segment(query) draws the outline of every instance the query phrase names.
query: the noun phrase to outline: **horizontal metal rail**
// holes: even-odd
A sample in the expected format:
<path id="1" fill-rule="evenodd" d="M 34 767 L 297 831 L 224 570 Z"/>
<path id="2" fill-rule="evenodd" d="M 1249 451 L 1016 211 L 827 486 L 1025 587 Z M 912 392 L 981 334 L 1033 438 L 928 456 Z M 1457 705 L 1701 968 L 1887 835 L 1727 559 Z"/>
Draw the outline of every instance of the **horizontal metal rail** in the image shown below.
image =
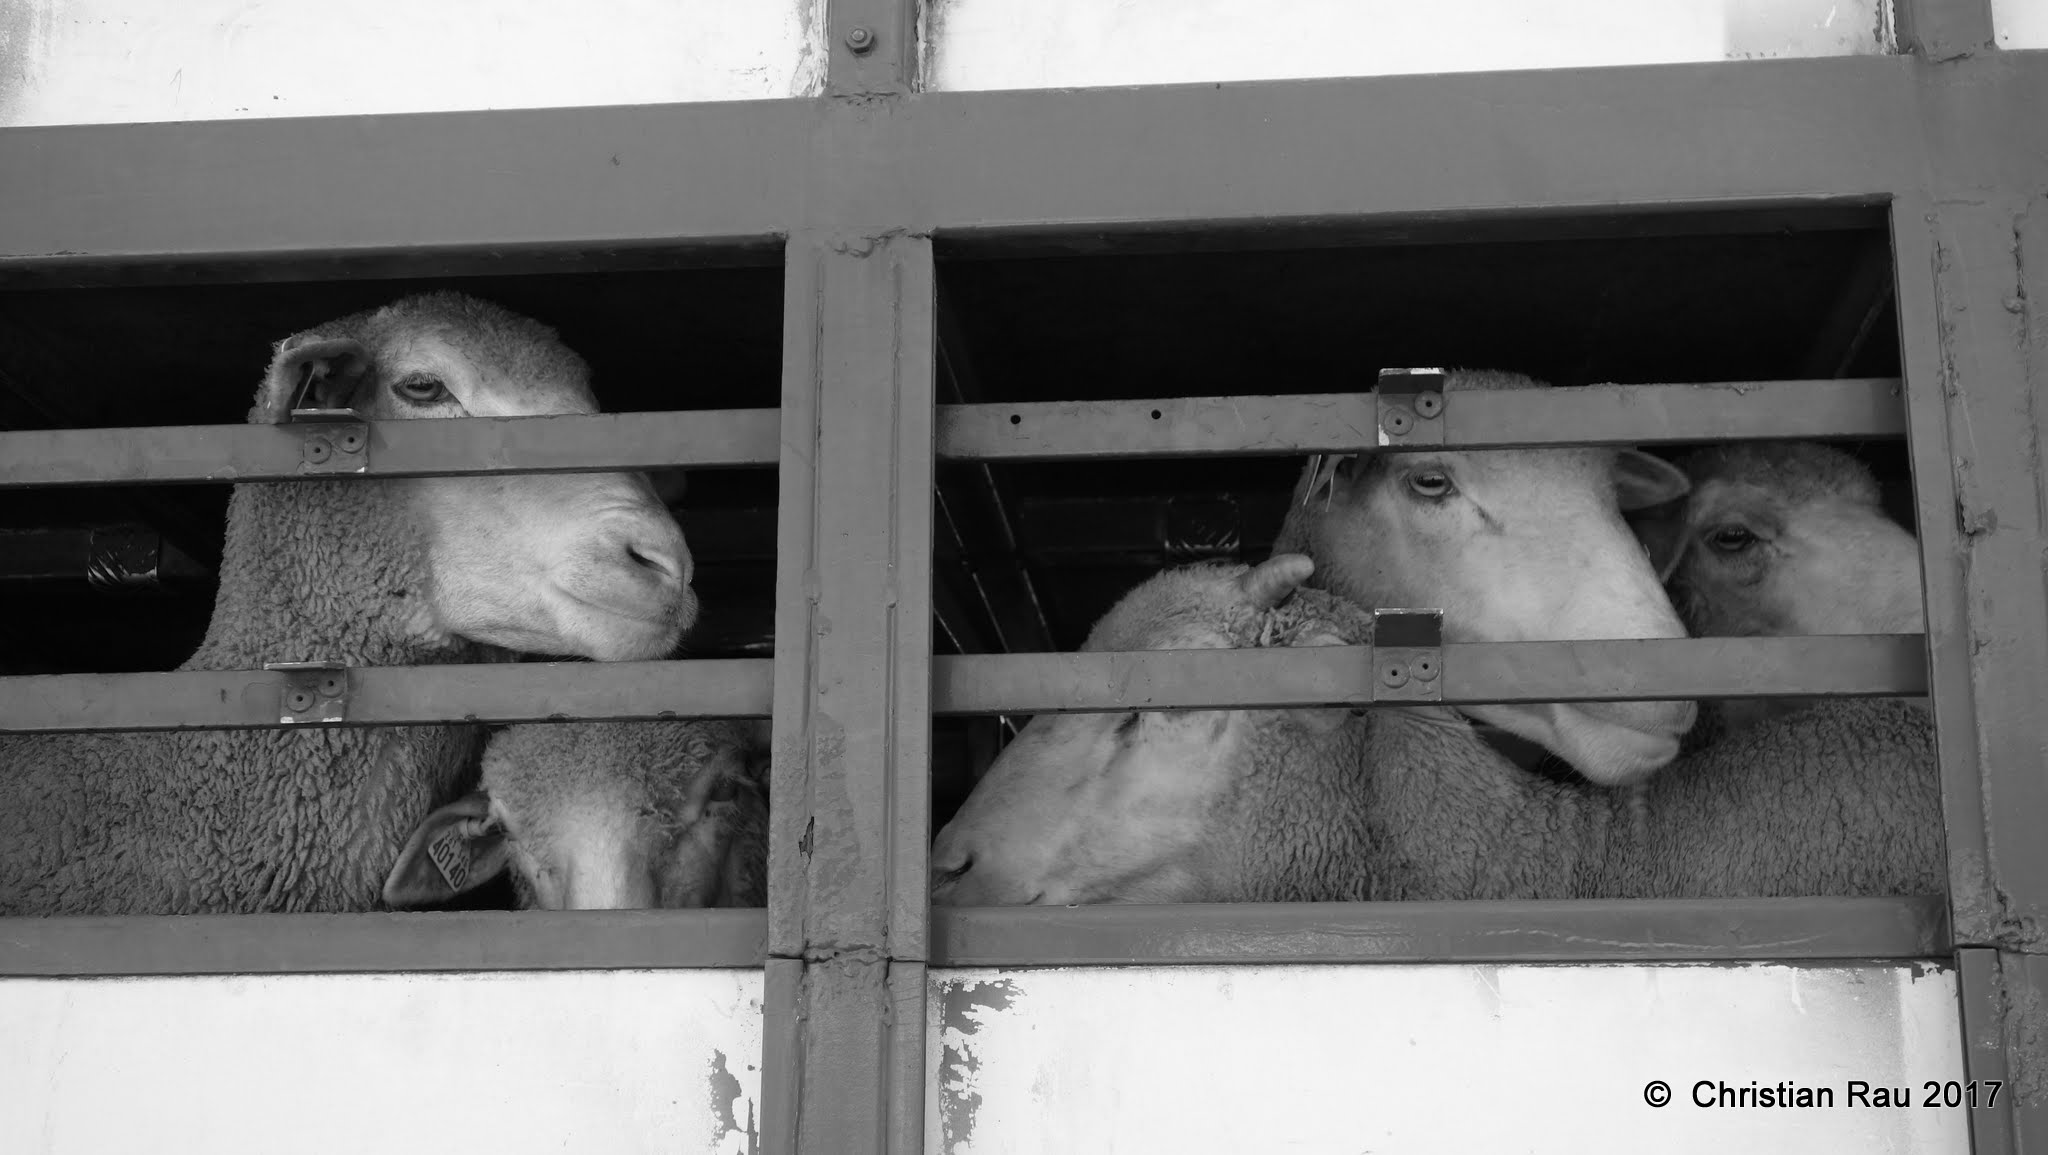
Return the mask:
<path id="1" fill-rule="evenodd" d="M 1951 955 L 1945 900 L 1941 895 L 1890 898 L 1836 898 L 1326 903 L 1048 907 L 933 908 L 932 967 L 1153 965 L 1247 963 L 1489 963 L 1902 959 L 1938 959 Z"/>
<path id="2" fill-rule="evenodd" d="M 479 474 L 505 471 L 564 472 L 683 467 L 775 466 L 779 455 L 779 411 L 774 408 L 369 422 L 368 464 L 361 473 L 341 474 L 307 469 L 305 439 L 328 431 L 319 424 L 181 426 L 0 432 L 0 487 L 330 479 L 339 476 L 414 476 Z"/>
<path id="3" fill-rule="evenodd" d="M 1919 696 L 1927 691 L 1923 635 L 1848 636 L 1446 644 L 1441 651 L 1442 704 L 1519 702 L 1827 696 Z M 951 656 L 935 658 L 933 712 L 944 715 L 1009 713 L 1106 712 L 1139 709 L 1285 708 L 1330 705 L 1414 704 L 1412 697 L 1390 701 L 1376 675 L 1371 646 Z"/>
<path id="4" fill-rule="evenodd" d="M 573 719 L 638 720 L 689 717 L 768 717 L 772 698 L 771 659 L 710 660 L 601 663 L 540 663 L 350 668 L 343 726 L 455 722 L 515 723 Z M 275 728 L 280 727 L 288 674 L 270 669 L 157 673 L 41 675 L 0 678 L 0 732 Z"/>
<path id="5" fill-rule="evenodd" d="M 1695 384 L 1627 385 L 1448 393 L 1428 438 L 1382 439 L 1378 396 L 1372 392 L 1114 401 L 944 406 L 938 414 L 938 453 L 943 459 L 1064 460 L 1144 456 L 1269 455 L 1447 448 L 1498 448 L 1554 444 L 1650 444 L 1691 441 L 1901 437 L 1905 431 L 1903 400 L 1898 378 Z"/>
<path id="6" fill-rule="evenodd" d="M 766 947 L 766 912 L 758 908 L 632 911 L 563 911 L 0 918 L 0 977 L 101 976 L 612 969 L 746 968 L 762 966 Z"/>
<path id="7" fill-rule="evenodd" d="M 1916 696 L 1926 693 L 1924 638 L 1920 635 L 1449 644 L 1442 649 L 1441 701 L 1446 704 L 1541 701 L 1831 696 Z M 1391 699 L 1375 675 L 1371 646 L 942 656 L 932 658 L 934 714 L 1116 712 L 1131 709 L 1413 705 L 1413 697 Z M 766 658 L 661 662 L 494 664 L 350 669 L 343 721 L 291 723 L 357 725 L 769 716 L 772 697 L 772 662 Z M 0 677 L 0 733 L 280 727 L 288 680 L 284 671 L 258 670 Z"/>
<path id="8" fill-rule="evenodd" d="M 1377 398 L 1373 392 L 938 407 L 936 453 L 948 460 L 1065 460 L 1140 456 L 1279 455 L 1368 450 L 1794 438 L 1874 438 L 1902 436 L 1905 421 L 1897 378 L 1679 385 L 1619 385 L 1452 394 L 1427 443 L 1381 445 Z M 308 468 L 304 440 L 325 431 L 318 425 L 222 425 L 0 432 L 0 487 L 296 480 L 345 476 L 416 476 L 691 467 L 774 466 L 779 455 L 779 413 L 774 408 L 370 422 L 367 464 L 358 474 Z"/>

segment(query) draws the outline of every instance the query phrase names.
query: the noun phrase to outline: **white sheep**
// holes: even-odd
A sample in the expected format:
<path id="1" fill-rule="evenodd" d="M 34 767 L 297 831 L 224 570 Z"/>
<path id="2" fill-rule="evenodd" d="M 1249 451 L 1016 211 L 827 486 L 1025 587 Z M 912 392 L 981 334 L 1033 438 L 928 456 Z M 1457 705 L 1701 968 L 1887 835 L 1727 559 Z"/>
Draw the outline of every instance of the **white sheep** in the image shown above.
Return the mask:
<path id="1" fill-rule="evenodd" d="M 1687 492 L 1686 475 L 1662 460 L 1633 449 L 1545 447 L 1509 450 L 1380 452 L 1352 456 L 1328 470 L 1312 459 L 1274 548 L 1315 558 L 1318 584 L 1365 606 L 1442 608 L 1447 640 L 1465 642 L 1683 637 L 1684 626 L 1621 513 L 1669 503 Z M 1673 759 L 1696 714 L 1692 702 L 1499 703 L 1469 708 L 1469 715 L 1552 751 L 1591 781 L 1612 786 L 1642 779 Z M 1446 376 L 1449 406 L 1460 392 L 1539 388 L 1531 378 L 1507 373 L 1458 371 Z"/>
<path id="2" fill-rule="evenodd" d="M 238 484 L 230 502 L 218 595 L 204 642 L 182 669 L 231 670 L 322 658 L 362 666 L 487 661 L 509 649 L 610 660 L 665 656 L 695 615 L 689 556 L 679 529 L 640 474 L 599 473 Z M 0 736 L 0 914 L 161 913 L 371 909 L 403 840 L 435 804 L 455 795 L 477 745 L 475 726 L 436 726 Z M 304 386 L 308 405 L 355 408 L 372 419 L 595 413 L 586 364 L 543 325 L 472 298 L 438 292 L 332 322 L 279 342 L 249 419 L 279 423 Z"/>
<path id="3" fill-rule="evenodd" d="M 1632 791 L 1548 781 L 1508 763 L 1456 711 L 1435 707 L 1298 710 L 1203 710 L 1038 716 L 1005 750 L 932 847 L 933 901 L 946 904 L 1289 901 L 1939 894 L 1946 878 L 1937 776 L 1926 715 L 1894 701 L 1839 701 L 1749 728 L 1669 766 Z M 1124 650 L 1334 644 L 1365 639 L 1370 620 L 1346 600 L 1298 587 L 1314 568 L 1306 557 L 1282 554 L 1257 567 L 1200 566 L 1166 572 L 1135 588 L 1094 627 L 1085 650 Z"/>
<path id="4" fill-rule="evenodd" d="M 1679 612 L 1697 636 L 1785 636 L 1923 632 L 1925 623 L 1918 541 L 1883 510 L 1877 486 L 1867 467 L 1844 451 L 1813 442 L 1758 442 L 1716 446 L 1694 452 L 1678 461 L 1694 484 L 1685 500 L 1636 526 L 1668 582 Z M 1692 742 L 1706 741 L 1723 729 L 1805 706 L 1804 700 L 1728 700 L 1709 712 Z"/>
<path id="5" fill-rule="evenodd" d="M 438 906 L 510 869 L 520 906 L 553 909 L 615 909 L 762 905 L 765 900 L 767 837 L 767 725 L 724 721 L 528 725 L 511 727 L 493 736 L 485 749 L 481 790 L 428 816 L 403 850 L 383 890 L 393 907 Z"/>

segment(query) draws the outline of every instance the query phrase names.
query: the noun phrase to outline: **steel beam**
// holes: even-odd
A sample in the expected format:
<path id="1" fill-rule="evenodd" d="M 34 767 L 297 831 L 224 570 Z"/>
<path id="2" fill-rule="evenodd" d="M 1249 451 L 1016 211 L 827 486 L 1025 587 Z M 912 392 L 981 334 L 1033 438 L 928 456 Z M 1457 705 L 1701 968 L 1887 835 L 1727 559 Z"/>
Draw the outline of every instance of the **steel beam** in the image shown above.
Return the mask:
<path id="1" fill-rule="evenodd" d="M 1939 895 L 1891 898 L 1835 898 L 1124 905 L 1069 907 L 934 908 L 932 965 L 954 967 L 1286 963 L 1481 963 L 1874 959 L 1942 959 L 1949 951 L 1944 901 Z"/>

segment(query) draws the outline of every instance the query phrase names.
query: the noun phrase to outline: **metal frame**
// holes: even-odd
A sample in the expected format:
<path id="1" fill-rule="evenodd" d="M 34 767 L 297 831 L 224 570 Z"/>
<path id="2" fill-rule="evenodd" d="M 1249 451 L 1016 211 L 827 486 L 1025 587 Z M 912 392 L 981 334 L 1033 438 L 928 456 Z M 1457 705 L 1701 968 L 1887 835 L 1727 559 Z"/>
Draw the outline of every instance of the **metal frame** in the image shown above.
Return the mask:
<path id="1" fill-rule="evenodd" d="M 818 101 L 19 130 L 0 132 L 0 283 L 11 287 L 662 265 L 784 238 L 787 280 L 775 676 L 776 810 L 766 934 L 765 1150 L 863 1153 L 921 1148 L 924 969 L 936 964 L 1165 961 L 1229 943 L 1230 957 L 1297 960 L 1651 958 L 1627 943 L 1660 943 L 1656 957 L 1954 957 L 1961 969 L 1970 1073 L 2001 1078 L 2041 1031 L 2048 897 L 2037 687 L 2048 683 L 2048 611 L 2039 586 L 2043 357 L 2030 355 L 2048 285 L 2048 159 L 2025 144 L 2048 97 L 2048 54 L 1993 52 L 1985 0 L 1907 0 L 1900 16 L 1912 56 L 1076 91 L 913 94 L 910 0 L 836 0 L 827 95 Z M 1249 226 L 1310 236 L 1606 214 L 1875 206 L 1890 213 L 1905 365 L 1904 394 L 1928 587 L 1927 679 L 1938 715 L 1952 870 L 1946 924 L 1928 903 L 1419 905 L 1049 912 L 930 912 L 924 894 L 927 722 L 961 683 L 930 654 L 931 464 L 938 455 L 1060 458 L 1135 447 L 1172 452 L 1297 452 L 1312 437 L 1276 411 L 1259 447 L 1216 434 L 1214 402 L 1127 403 L 1084 417 L 990 405 L 934 412 L 934 243 L 1011 246 Z M 77 974 L 514 966 L 734 965 L 747 916 L 645 915 L 52 920 L 0 925 L 0 973 Z M 628 420 L 551 418 L 532 423 L 462 423 L 416 432 L 474 471 L 767 462 L 764 418 L 757 413 Z M 153 481 L 224 458 L 247 477 L 295 475 L 300 452 L 289 431 L 237 429 L 136 434 L 155 446 L 187 439 L 187 465 L 145 469 Z M 130 430 L 0 438 L 0 485 L 109 483 L 138 477 L 63 468 L 60 450 L 98 455 Z M 2048 1150 L 2048 1099 L 2024 1095 L 1970 1120 L 1978 1151 Z M 1003 677 L 1063 676 L 1014 701 L 1077 702 L 1085 661 L 1004 659 Z M 579 708 L 605 711 L 629 672 L 577 665 Z M 426 453 L 372 440 L 374 471 L 441 472 Z M 1243 659 L 1215 655 L 1171 684 L 1190 695 Z M 1832 403 L 1812 430 L 1874 434 Z M 704 684 L 685 673 L 646 701 L 674 704 Z M 1625 422 L 1579 440 L 1655 435 Z M 1865 687 L 1915 684 L 1899 665 Z M 855 25 L 875 32 L 865 53 L 845 47 Z M 758 681 L 719 708 L 761 703 Z M 708 947 L 682 932 L 719 925 Z M 1089 444 L 1100 421 L 1122 440 Z"/>

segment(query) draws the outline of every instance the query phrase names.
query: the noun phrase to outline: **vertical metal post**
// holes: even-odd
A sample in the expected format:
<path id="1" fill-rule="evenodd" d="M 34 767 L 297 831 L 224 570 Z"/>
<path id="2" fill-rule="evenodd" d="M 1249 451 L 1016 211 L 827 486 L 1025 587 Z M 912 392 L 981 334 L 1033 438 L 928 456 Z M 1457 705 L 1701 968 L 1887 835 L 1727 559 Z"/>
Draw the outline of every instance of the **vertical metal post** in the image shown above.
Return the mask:
<path id="1" fill-rule="evenodd" d="M 2048 952 L 2048 841 L 2040 836 L 2041 816 L 2048 813 L 2048 766 L 2041 719 L 2042 686 L 2048 685 L 2048 608 L 2042 566 L 2048 499 L 2038 454 L 2047 368 L 2028 356 L 2033 305 L 2024 251 L 2034 208 L 2024 189 L 2048 187 L 2048 167 L 2038 155 L 1998 146 L 2011 123 L 1998 107 L 2000 62 L 1955 59 L 1943 66 L 1946 82 L 1923 84 L 1921 137 L 1926 153 L 1925 190 L 1893 206 L 1899 299 L 1915 479 L 1919 500 L 1949 851 L 1952 925 L 1959 950 L 1970 1078 L 2006 1078 L 2009 1090 L 1998 1109 L 1971 1111 L 1972 1140 L 1977 1152 L 2048 1151 L 2048 1014 L 2038 957 Z"/>
<path id="2" fill-rule="evenodd" d="M 1901 50 L 1914 53 L 1930 63 L 1938 63 L 1970 55 L 1993 46 L 1994 34 L 1990 0 L 1897 0 L 1896 15 Z"/>
<path id="3" fill-rule="evenodd" d="M 770 1152 L 859 1155 L 922 1149 L 927 881 L 934 350 L 932 248 L 923 236 L 803 234 L 790 241 L 777 646 L 770 950 L 774 965 L 801 964 L 794 1031 L 770 1029 L 764 1108 L 792 1114 L 793 1125 L 771 1117 Z"/>

